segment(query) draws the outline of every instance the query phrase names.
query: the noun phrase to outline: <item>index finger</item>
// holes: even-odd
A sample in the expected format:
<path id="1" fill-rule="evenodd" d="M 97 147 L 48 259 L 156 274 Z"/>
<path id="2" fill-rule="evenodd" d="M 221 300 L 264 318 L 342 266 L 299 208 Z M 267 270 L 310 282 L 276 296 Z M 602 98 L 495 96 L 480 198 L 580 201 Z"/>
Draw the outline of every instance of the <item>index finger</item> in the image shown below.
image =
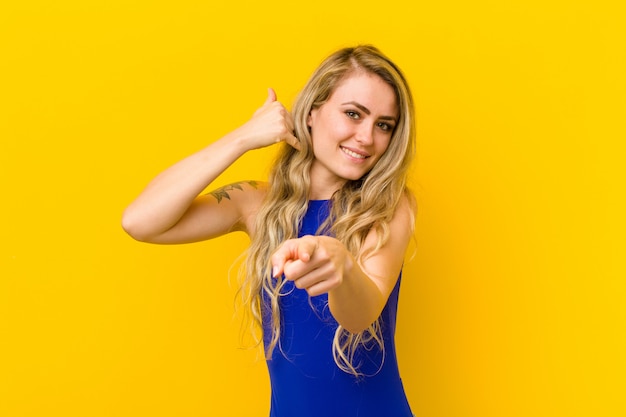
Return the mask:
<path id="1" fill-rule="evenodd" d="M 277 250 L 271 255 L 272 271 L 273 278 L 283 273 L 284 273 L 284 267 L 287 261 L 301 260 L 303 262 L 308 262 L 311 258 L 317 247 L 317 240 L 312 236 L 306 236 L 301 238 L 288 240 L 281 244 Z"/>

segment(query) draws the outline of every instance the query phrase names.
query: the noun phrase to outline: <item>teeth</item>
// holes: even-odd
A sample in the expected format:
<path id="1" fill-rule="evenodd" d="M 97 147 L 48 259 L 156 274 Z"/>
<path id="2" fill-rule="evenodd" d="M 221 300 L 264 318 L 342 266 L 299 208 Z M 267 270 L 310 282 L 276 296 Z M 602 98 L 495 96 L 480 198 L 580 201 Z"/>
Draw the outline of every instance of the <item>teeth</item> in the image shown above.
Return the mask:
<path id="1" fill-rule="evenodd" d="M 366 158 L 366 156 L 356 153 L 348 149 L 341 147 L 342 151 L 353 158 L 364 159 Z"/>

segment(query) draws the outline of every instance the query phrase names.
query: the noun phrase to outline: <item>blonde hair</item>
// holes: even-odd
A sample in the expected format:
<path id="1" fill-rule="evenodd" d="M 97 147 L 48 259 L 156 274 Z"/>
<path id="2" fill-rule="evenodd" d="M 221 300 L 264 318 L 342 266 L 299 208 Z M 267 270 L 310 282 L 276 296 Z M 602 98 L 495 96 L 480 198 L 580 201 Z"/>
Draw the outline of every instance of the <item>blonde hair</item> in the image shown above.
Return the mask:
<path id="1" fill-rule="evenodd" d="M 387 150 L 371 171 L 358 180 L 349 181 L 332 195 L 330 216 L 320 229 L 330 233 L 344 244 L 359 262 L 382 247 L 389 238 L 389 224 L 402 197 L 409 196 L 406 186 L 408 173 L 415 150 L 415 133 L 413 100 L 406 81 L 400 70 L 375 47 L 367 45 L 342 49 L 329 56 L 315 71 L 295 101 L 292 110 L 296 135 L 301 145 L 300 151 L 284 144 L 270 173 L 268 190 L 265 200 L 256 217 L 256 231 L 251 241 L 245 266 L 242 294 L 256 324 L 262 327 L 262 314 L 271 314 L 271 334 L 267 335 L 266 357 L 270 359 L 276 346 L 280 346 L 281 324 L 280 299 L 284 281 L 280 278 L 272 279 L 270 256 L 284 240 L 297 237 L 298 227 L 307 209 L 310 184 L 309 171 L 314 158 L 311 136 L 307 124 L 310 111 L 323 105 L 341 82 L 355 72 L 362 71 L 377 75 L 392 87 L 396 95 L 399 117 Z M 333 355 L 338 368 L 358 376 L 358 366 L 352 363 L 357 346 L 374 341 L 384 350 L 379 319 L 363 332 L 356 334 L 348 332 L 339 325 L 333 343 Z M 361 251 L 365 238 L 374 227 L 378 238 L 376 247 L 366 253 Z M 264 311 L 263 293 L 269 301 L 269 311 Z"/>

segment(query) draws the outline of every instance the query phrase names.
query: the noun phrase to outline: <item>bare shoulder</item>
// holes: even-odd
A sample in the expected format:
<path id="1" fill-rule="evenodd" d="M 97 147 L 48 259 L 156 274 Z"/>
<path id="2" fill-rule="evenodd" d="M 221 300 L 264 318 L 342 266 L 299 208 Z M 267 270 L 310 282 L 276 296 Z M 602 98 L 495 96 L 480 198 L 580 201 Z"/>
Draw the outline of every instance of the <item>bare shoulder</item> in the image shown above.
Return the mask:
<path id="1" fill-rule="evenodd" d="M 414 226 L 417 209 L 416 199 L 412 193 L 407 190 L 400 199 L 400 200 L 395 210 L 391 223 L 392 226 L 403 228 L 412 233 Z"/>
<path id="2" fill-rule="evenodd" d="M 386 235 L 385 244 L 379 248 L 382 252 L 389 251 L 392 253 L 403 253 L 407 246 L 415 230 L 416 204 L 414 196 L 407 190 L 401 197 L 393 213 L 392 218 L 388 221 L 383 229 Z M 372 227 L 366 238 L 363 247 L 365 251 L 377 247 L 380 243 L 378 233 L 382 230 L 376 227 Z"/>
<path id="3" fill-rule="evenodd" d="M 209 192 L 207 195 L 213 197 L 215 204 L 229 206 L 238 212 L 238 221 L 232 230 L 236 230 L 243 231 L 250 234 L 254 227 L 255 215 L 258 211 L 266 195 L 268 186 L 266 182 L 250 180 L 246 180 L 226 185 Z"/>
<path id="4" fill-rule="evenodd" d="M 242 197 L 246 199 L 254 199 L 260 195 L 267 186 L 265 183 L 252 180 L 248 180 L 229 184 L 209 192 L 208 194 L 214 197 L 217 201 L 217 203 L 221 203 L 223 199 L 232 200 L 233 197 L 241 199 Z M 241 195 L 237 196 L 238 192 L 241 192 Z"/>

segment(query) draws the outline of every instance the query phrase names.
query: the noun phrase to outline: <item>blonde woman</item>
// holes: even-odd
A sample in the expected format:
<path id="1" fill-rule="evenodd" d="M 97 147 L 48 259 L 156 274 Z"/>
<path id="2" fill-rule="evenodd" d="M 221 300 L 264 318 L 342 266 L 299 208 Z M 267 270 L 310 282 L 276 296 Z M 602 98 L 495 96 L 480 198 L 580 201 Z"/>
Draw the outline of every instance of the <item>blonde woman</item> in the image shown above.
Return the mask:
<path id="1" fill-rule="evenodd" d="M 395 321 L 401 272 L 406 248 L 413 232 L 414 202 L 405 185 L 415 146 L 413 101 L 407 83 L 398 68 L 376 48 L 367 45 L 336 51 L 317 68 L 288 112 L 270 88 L 266 101 L 244 125 L 171 167 L 156 177 L 125 211 L 122 226 L 134 239 L 154 243 L 182 243 L 210 239 L 234 231 L 245 231 L 250 237 L 242 293 L 252 315 L 261 328 L 271 383 L 271 417 L 341 416 L 412 417 L 398 371 L 394 342 Z M 282 146 L 267 183 L 250 181 L 233 184 L 201 196 L 202 191 L 244 153 L 278 143 Z"/>

